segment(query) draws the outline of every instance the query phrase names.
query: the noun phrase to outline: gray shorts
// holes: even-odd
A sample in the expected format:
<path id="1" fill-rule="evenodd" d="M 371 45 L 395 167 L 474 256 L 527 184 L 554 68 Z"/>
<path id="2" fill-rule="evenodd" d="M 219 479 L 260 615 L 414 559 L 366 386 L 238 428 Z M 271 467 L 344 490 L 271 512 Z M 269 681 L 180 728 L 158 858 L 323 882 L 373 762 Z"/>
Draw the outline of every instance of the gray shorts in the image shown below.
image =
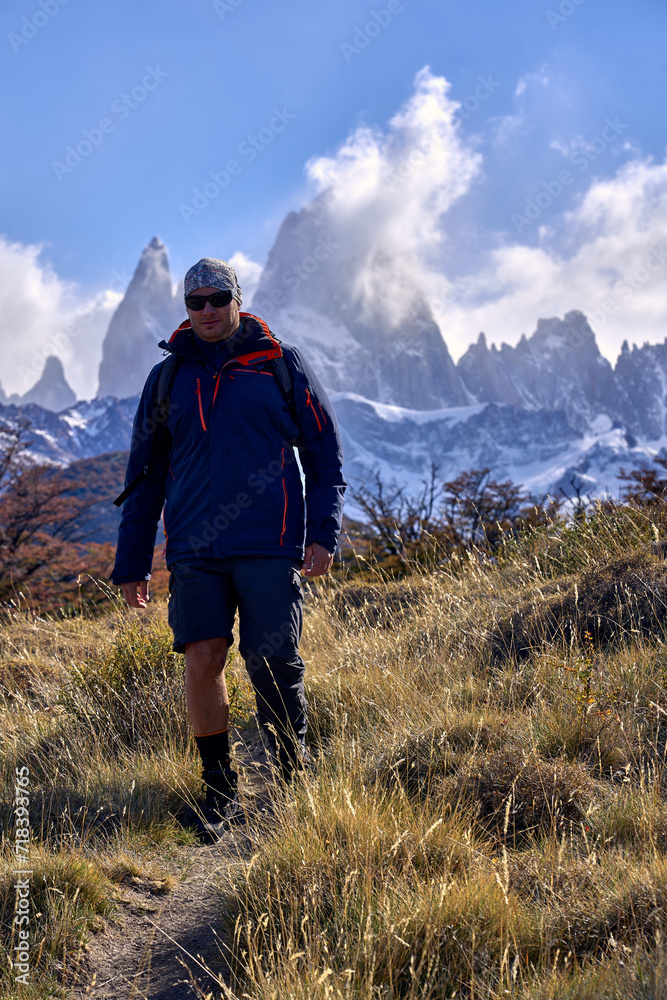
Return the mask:
<path id="1" fill-rule="evenodd" d="M 302 592 L 299 561 L 280 557 L 235 557 L 227 559 L 203 558 L 173 565 L 170 576 L 169 622 L 174 634 L 174 651 L 184 652 L 186 643 L 221 637 L 232 643 L 235 612 L 239 611 L 239 649 L 251 674 L 255 660 L 277 658 L 290 660 L 297 656 L 302 627 Z"/>

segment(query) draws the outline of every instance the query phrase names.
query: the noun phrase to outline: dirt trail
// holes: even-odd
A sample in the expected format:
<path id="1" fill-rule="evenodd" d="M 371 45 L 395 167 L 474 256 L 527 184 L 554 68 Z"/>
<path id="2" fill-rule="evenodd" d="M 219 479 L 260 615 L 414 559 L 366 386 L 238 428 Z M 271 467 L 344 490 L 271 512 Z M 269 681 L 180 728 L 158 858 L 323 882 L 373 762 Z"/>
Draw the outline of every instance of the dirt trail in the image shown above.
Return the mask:
<path id="1" fill-rule="evenodd" d="M 72 1000 L 190 1000 L 210 995 L 216 1000 L 225 994 L 223 985 L 226 974 L 225 941 L 221 931 L 222 903 L 216 884 L 221 871 L 238 862 L 248 849 L 247 814 L 259 810 L 270 812 L 271 803 L 266 775 L 265 756 L 259 744 L 235 748 L 243 778 L 242 798 L 244 811 L 216 845 L 182 848 L 187 876 L 166 894 L 145 884 L 130 887 L 123 885 L 119 912 L 113 921 L 108 921 L 104 930 L 91 937 L 85 963 L 80 969 L 80 983 L 71 993 Z"/>

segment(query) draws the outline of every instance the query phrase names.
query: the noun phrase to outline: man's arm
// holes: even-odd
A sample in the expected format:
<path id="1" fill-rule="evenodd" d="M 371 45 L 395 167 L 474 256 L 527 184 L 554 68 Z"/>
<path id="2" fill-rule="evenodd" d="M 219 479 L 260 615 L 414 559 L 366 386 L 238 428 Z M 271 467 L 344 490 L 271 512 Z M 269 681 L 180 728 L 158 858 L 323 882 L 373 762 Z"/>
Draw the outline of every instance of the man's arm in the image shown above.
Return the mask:
<path id="1" fill-rule="evenodd" d="M 144 388 L 134 420 L 125 484 L 129 484 L 148 466 L 148 472 L 124 503 L 119 531 L 115 565 L 110 575 L 113 582 L 122 587 L 125 598 L 131 606 L 144 606 L 148 597 L 147 582 L 150 578 L 157 526 L 164 504 L 166 474 L 169 462 L 168 440 L 163 427 L 154 420 L 154 397 L 160 365 L 150 373 Z M 163 443 L 163 447 L 152 447 L 155 434 L 164 435 L 165 440 L 157 439 L 157 444 Z"/>
<path id="2" fill-rule="evenodd" d="M 342 472 L 343 459 L 341 439 L 336 417 L 328 397 L 311 367 L 295 348 L 287 348 L 286 358 L 291 364 L 296 411 L 300 432 L 298 448 L 305 479 L 306 509 L 306 552 L 304 560 L 304 574 L 310 577 L 325 574 L 332 564 L 341 525 L 346 481 Z"/>

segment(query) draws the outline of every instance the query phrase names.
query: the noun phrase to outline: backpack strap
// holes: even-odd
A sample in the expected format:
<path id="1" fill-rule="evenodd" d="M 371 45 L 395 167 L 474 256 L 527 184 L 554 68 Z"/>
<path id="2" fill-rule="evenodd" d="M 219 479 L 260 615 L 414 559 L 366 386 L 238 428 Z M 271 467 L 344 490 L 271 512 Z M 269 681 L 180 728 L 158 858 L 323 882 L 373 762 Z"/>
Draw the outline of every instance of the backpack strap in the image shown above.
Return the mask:
<path id="1" fill-rule="evenodd" d="M 152 433 L 150 457 L 148 462 L 139 473 L 113 502 L 119 508 L 144 479 L 148 477 L 155 462 L 161 452 L 166 449 L 169 434 L 167 424 L 169 414 L 171 389 L 178 369 L 182 361 L 182 356 L 170 353 L 162 365 L 159 373 L 155 403 L 151 419 L 151 429 Z"/>
<path id="2" fill-rule="evenodd" d="M 269 364 L 273 371 L 276 381 L 286 403 L 291 417 L 298 427 L 298 420 L 296 410 L 296 404 L 292 378 L 287 364 L 283 355 L 270 360 Z"/>

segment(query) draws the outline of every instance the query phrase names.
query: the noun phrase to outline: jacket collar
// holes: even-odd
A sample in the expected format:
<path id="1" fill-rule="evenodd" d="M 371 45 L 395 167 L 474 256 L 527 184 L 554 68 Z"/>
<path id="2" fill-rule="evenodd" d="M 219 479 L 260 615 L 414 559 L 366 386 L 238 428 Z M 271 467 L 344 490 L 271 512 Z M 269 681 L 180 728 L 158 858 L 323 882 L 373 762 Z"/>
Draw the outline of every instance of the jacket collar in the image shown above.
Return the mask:
<path id="1" fill-rule="evenodd" d="M 283 355 L 280 343 L 263 320 L 249 313 L 240 313 L 242 324 L 241 334 L 230 350 L 229 359 L 244 365 L 256 363 Z M 199 349 L 189 318 L 175 330 L 168 341 L 162 340 L 158 346 L 171 353 L 203 362 L 203 352 Z"/>

